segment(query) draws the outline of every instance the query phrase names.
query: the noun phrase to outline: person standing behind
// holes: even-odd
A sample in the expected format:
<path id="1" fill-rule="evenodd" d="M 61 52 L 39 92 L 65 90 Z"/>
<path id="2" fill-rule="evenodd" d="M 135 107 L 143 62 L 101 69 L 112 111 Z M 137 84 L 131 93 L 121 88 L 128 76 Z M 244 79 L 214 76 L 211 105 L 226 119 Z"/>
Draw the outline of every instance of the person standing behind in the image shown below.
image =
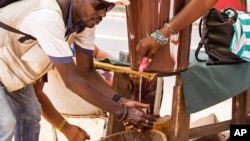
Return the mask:
<path id="1" fill-rule="evenodd" d="M 143 112 L 140 108 L 148 108 L 149 105 L 126 99 L 118 94 L 110 87 L 102 79 L 96 71 L 93 64 L 93 58 L 92 53 L 95 48 L 85 48 L 82 39 L 82 32 L 86 26 L 91 28 L 98 24 L 106 14 L 110 10 L 116 5 L 114 3 L 130 4 L 128 0 L 37 0 L 23 0 L 8 5 L 0 9 L 0 17 L 3 22 L 34 37 L 36 40 L 27 40 L 23 42 L 19 42 L 20 35 L 0 29 L 0 34 L 1 38 L 0 45 L 6 45 L 0 61 L 1 65 L 0 76 L 4 89 L 2 89 L 1 94 L 7 93 L 8 99 L 16 120 L 15 137 L 16 141 L 38 141 L 40 126 L 39 124 L 41 112 L 41 107 L 36 97 L 32 83 L 45 74 L 53 65 L 58 71 L 64 82 L 66 87 L 90 103 L 115 115 L 119 120 L 127 122 L 137 128 L 144 130 L 151 129 L 155 120 L 153 117 Z M 69 46 L 69 43 L 64 40 L 71 35 L 75 35 L 73 42 L 76 46 L 76 65 L 73 60 L 73 54 Z M 83 132 L 82 140 L 89 139 L 89 135 Z M 5 107 L 0 108 L 5 110 Z M 0 112 L 1 116 L 4 113 Z"/>

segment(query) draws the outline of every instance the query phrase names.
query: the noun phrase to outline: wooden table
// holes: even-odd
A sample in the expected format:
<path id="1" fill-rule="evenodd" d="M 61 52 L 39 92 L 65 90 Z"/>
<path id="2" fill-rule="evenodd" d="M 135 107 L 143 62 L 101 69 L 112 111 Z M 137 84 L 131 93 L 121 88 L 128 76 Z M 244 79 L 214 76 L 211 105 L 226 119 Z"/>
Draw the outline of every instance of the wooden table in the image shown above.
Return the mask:
<path id="1" fill-rule="evenodd" d="M 206 136 L 228 130 L 230 129 L 230 124 L 243 124 L 250 123 L 250 118 L 247 114 L 247 90 L 233 97 L 232 98 L 232 116 L 231 120 L 217 122 L 217 123 L 202 126 L 193 128 L 190 128 L 190 116 L 187 112 L 184 100 L 183 87 L 183 81 L 182 76 L 178 73 L 174 74 L 176 78 L 175 86 L 174 84 L 173 91 L 172 107 L 171 120 L 170 131 L 167 135 L 169 141 L 188 141 L 188 139 L 202 136 Z M 101 68 L 107 70 L 114 71 L 113 89 L 125 97 L 129 97 L 130 92 L 129 85 L 129 74 L 138 74 L 138 72 L 130 69 L 130 67 L 126 67 L 116 66 L 109 64 L 99 62 L 95 62 L 96 68 Z M 121 131 L 126 130 L 122 123 L 117 121 L 114 116 L 115 115 L 110 114 L 108 120 L 107 135 Z M 148 78 L 152 78 L 158 75 L 154 73 L 144 73 L 143 76 Z"/>

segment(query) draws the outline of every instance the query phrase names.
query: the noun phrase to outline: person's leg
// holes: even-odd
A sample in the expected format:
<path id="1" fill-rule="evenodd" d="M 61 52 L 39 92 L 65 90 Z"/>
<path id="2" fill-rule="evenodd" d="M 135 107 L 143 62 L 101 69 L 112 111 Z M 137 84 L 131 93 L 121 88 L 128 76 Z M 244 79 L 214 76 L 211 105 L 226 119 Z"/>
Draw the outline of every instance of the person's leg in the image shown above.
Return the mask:
<path id="1" fill-rule="evenodd" d="M 15 127 L 16 121 L 12 111 L 8 102 L 6 96 L 5 90 L 1 83 L 0 84 L 0 109 L 1 107 L 0 114 L 0 141 L 11 141 L 13 136 L 13 134 Z"/>
<path id="2" fill-rule="evenodd" d="M 16 124 L 16 128 L 14 134 L 15 141 L 38 141 L 39 139 L 40 125 L 39 123 L 41 119 L 41 106 L 35 94 L 33 87 L 33 85 L 29 85 L 17 91 L 13 92 L 8 95 L 8 99 L 13 110 L 14 111 L 17 123 Z"/>

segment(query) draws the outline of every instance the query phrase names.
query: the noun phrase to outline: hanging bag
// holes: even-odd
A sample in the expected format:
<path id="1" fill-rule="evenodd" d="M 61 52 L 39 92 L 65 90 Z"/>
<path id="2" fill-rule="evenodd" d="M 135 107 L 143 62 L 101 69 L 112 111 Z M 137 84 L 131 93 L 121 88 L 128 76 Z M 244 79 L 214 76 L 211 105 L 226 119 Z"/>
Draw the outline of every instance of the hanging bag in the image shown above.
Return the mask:
<path id="1" fill-rule="evenodd" d="M 201 39 L 195 52 L 195 57 L 198 61 L 202 62 L 206 62 L 207 65 L 228 64 L 232 64 L 246 62 L 229 50 L 229 49 L 232 38 L 234 34 L 233 23 L 236 21 L 237 17 L 237 11 L 231 8 L 224 9 L 223 11 L 220 11 L 214 8 L 211 8 L 206 14 L 202 16 L 199 25 L 199 32 Z M 198 55 L 202 47 L 204 47 L 205 51 L 208 56 L 208 59 L 200 59 Z M 229 16 L 227 13 L 229 9 L 230 10 L 235 14 Z"/>

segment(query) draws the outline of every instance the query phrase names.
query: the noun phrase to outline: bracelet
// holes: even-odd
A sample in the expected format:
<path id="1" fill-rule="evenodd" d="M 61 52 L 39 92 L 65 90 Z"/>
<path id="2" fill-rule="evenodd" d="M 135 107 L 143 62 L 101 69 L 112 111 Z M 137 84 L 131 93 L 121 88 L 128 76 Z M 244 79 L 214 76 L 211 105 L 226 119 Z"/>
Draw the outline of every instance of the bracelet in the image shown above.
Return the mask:
<path id="1" fill-rule="evenodd" d="M 119 100 L 122 96 L 118 94 L 114 94 L 114 97 L 113 95 L 112 100 L 116 102 L 119 101 Z"/>
<path id="2" fill-rule="evenodd" d="M 121 118 L 117 118 L 118 121 L 122 121 L 125 120 L 128 114 L 128 110 L 126 106 L 123 104 L 122 105 L 124 109 L 124 110 L 123 114 Z"/>
<path id="3" fill-rule="evenodd" d="M 65 125 L 66 125 L 67 121 L 65 118 L 61 123 L 57 129 L 58 129 L 60 132 Z"/>
<path id="4" fill-rule="evenodd" d="M 168 38 L 163 35 L 159 30 L 157 30 L 151 34 L 151 38 L 152 36 L 161 46 L 165 46 L 163 45 L 167 44 L 168 40 Z"/>
<path id="5" fill-rule="evenodd" d="M 176 33 L 172 27 L 167 23 L 165 23 L 164 26 L 166 26 L 168 29 L 171 35 L 177 34 Z"/>

